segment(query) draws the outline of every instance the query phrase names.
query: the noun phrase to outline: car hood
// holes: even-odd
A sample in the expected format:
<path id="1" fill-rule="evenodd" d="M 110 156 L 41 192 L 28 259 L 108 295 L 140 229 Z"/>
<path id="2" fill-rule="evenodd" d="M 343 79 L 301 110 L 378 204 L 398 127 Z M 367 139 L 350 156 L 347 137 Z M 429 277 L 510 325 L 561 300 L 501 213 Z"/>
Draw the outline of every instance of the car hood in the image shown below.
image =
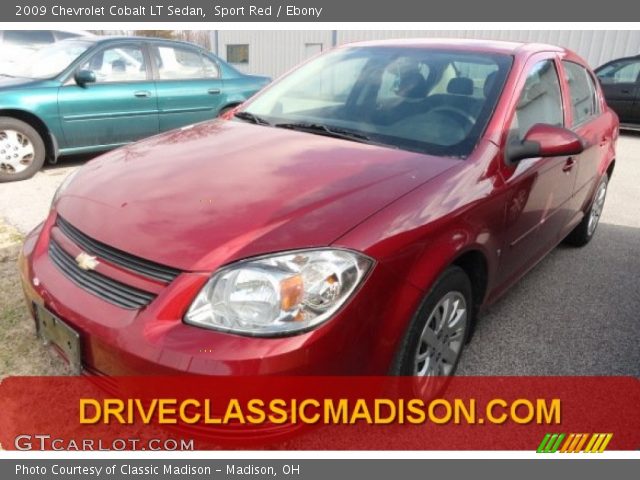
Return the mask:
<path id="1" fill-rule="evenodd" d="M 106 154 L 83 167 L 60 197 L 55 209 L 63 218 L 91 237 L 118 249 L 168 266 L 191 271 L 207 271 L 234 260 L 275 251 L 328 245 L 358 224 L 399 197 L 456 164 L 457 160 L 430 156 L 305 133 L 232 121 L 218 120 L 173 131 Z"/>
<path id="2" fill-rule="evenodd" d="M 42 84 L 46 82 L 39 79 L 35 79 L 20 77 L 10 77 L 0 74 L 0 90 L 43 85 Z M 2 66 L 0 63 L 0 71 L 2 70 Z"/>
<path id="3" fill-rule="evenodd" d="M 268 76 L 260 75 L 246 75 L 253 79 L 265 85 L 266 85 L 272 82 L 272 78 Z"/>

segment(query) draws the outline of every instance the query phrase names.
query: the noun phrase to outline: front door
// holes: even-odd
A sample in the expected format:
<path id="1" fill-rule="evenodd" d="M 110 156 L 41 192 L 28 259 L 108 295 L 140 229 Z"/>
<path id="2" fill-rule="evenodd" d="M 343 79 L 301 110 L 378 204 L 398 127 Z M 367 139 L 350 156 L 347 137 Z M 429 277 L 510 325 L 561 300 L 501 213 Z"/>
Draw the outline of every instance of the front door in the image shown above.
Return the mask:
<path id="1" fill-rule="evenodd" d="M 576 173 L 574 158 L 558 157 L 524 159 L 512 166 L 505 166 L 503 170 L 507 192 L 505 210 L 505 240 L 501 255 L 500 281 L 509 281 L 520 275 L 557 243 L 559 233 L 567 222 Z M 520 142 L 532 126 L 538 123 L 565 126 L 565 117 L 557 67 L 553 58 L 531 61 L 527 77 L 514 110 L 506 142 Z"/>
<path id="2" fill-rule="evenodd" d="M 147 137 L 158 133 L 158 115 L 155 88 L 143 46 L 135 42 L 107 47 L 97 52 L 83 65 L 78 70 L 92 70 L 96 77 L 96 82 L 78 86 L 72 78 L 59 90 L 58 100 L 65 140 L 63 148 L 100 147 L 115 146 Z"/>

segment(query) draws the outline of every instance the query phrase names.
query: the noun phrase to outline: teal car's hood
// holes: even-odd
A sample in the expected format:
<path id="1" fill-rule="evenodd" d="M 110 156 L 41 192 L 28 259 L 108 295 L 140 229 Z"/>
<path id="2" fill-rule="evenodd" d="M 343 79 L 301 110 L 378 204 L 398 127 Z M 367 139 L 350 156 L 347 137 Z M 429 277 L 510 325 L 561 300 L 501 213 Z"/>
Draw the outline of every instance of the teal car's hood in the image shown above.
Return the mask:
<path id="1" fill-rule="evenodd" d="M 0 74 L 0 90 L 8 90 L 16 88 L 30 87 L 34 87 L 47 85 L 51 83 L 51 80 L 34 79 L 21 77 L 13 77 L 7 76 Z"/>

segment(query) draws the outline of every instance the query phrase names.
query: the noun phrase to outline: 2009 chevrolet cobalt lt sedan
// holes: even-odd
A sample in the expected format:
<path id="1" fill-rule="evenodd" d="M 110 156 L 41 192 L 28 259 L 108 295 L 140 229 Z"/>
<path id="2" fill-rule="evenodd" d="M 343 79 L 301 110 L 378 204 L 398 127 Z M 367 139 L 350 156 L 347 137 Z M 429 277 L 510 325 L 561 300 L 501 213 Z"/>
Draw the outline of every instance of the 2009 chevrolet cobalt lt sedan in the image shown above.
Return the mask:
<path id="1" fill-rule="evenodd" d="M 562 240 L 584 246 L 595 234 L 614 164 L 619 121 L 607 107 L 593 73 L 575 53 L 553 46 L 494 42 L 414 40 L 356 44 L 338 48 L 301 66 L 223 119 L 175 130 L 112 152 L 88 163 L 58 189 L 48 219 L 27 237 L 20 260 L 24 289 L 40 335 L 53 343 L 78 371 L 111 375 L 140 373 L 253 374 L 353 374 L 452 375 L 481 309 L 492 303 Z"/>

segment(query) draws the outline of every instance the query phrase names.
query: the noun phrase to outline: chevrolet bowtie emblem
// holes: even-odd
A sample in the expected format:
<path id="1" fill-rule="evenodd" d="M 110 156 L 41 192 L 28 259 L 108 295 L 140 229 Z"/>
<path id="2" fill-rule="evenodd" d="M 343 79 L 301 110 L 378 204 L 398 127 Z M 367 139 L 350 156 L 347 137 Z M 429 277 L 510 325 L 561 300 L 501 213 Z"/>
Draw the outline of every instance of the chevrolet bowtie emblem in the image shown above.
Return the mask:
<path id="1" fill-rule="evenodd" d="M 76 262 L 79 268 L 86 271 L 93 270 L 97 267 L 100 263 L 95 256 L 90 255 L 85 252 L 81 252 L 75 259 Z"/>

